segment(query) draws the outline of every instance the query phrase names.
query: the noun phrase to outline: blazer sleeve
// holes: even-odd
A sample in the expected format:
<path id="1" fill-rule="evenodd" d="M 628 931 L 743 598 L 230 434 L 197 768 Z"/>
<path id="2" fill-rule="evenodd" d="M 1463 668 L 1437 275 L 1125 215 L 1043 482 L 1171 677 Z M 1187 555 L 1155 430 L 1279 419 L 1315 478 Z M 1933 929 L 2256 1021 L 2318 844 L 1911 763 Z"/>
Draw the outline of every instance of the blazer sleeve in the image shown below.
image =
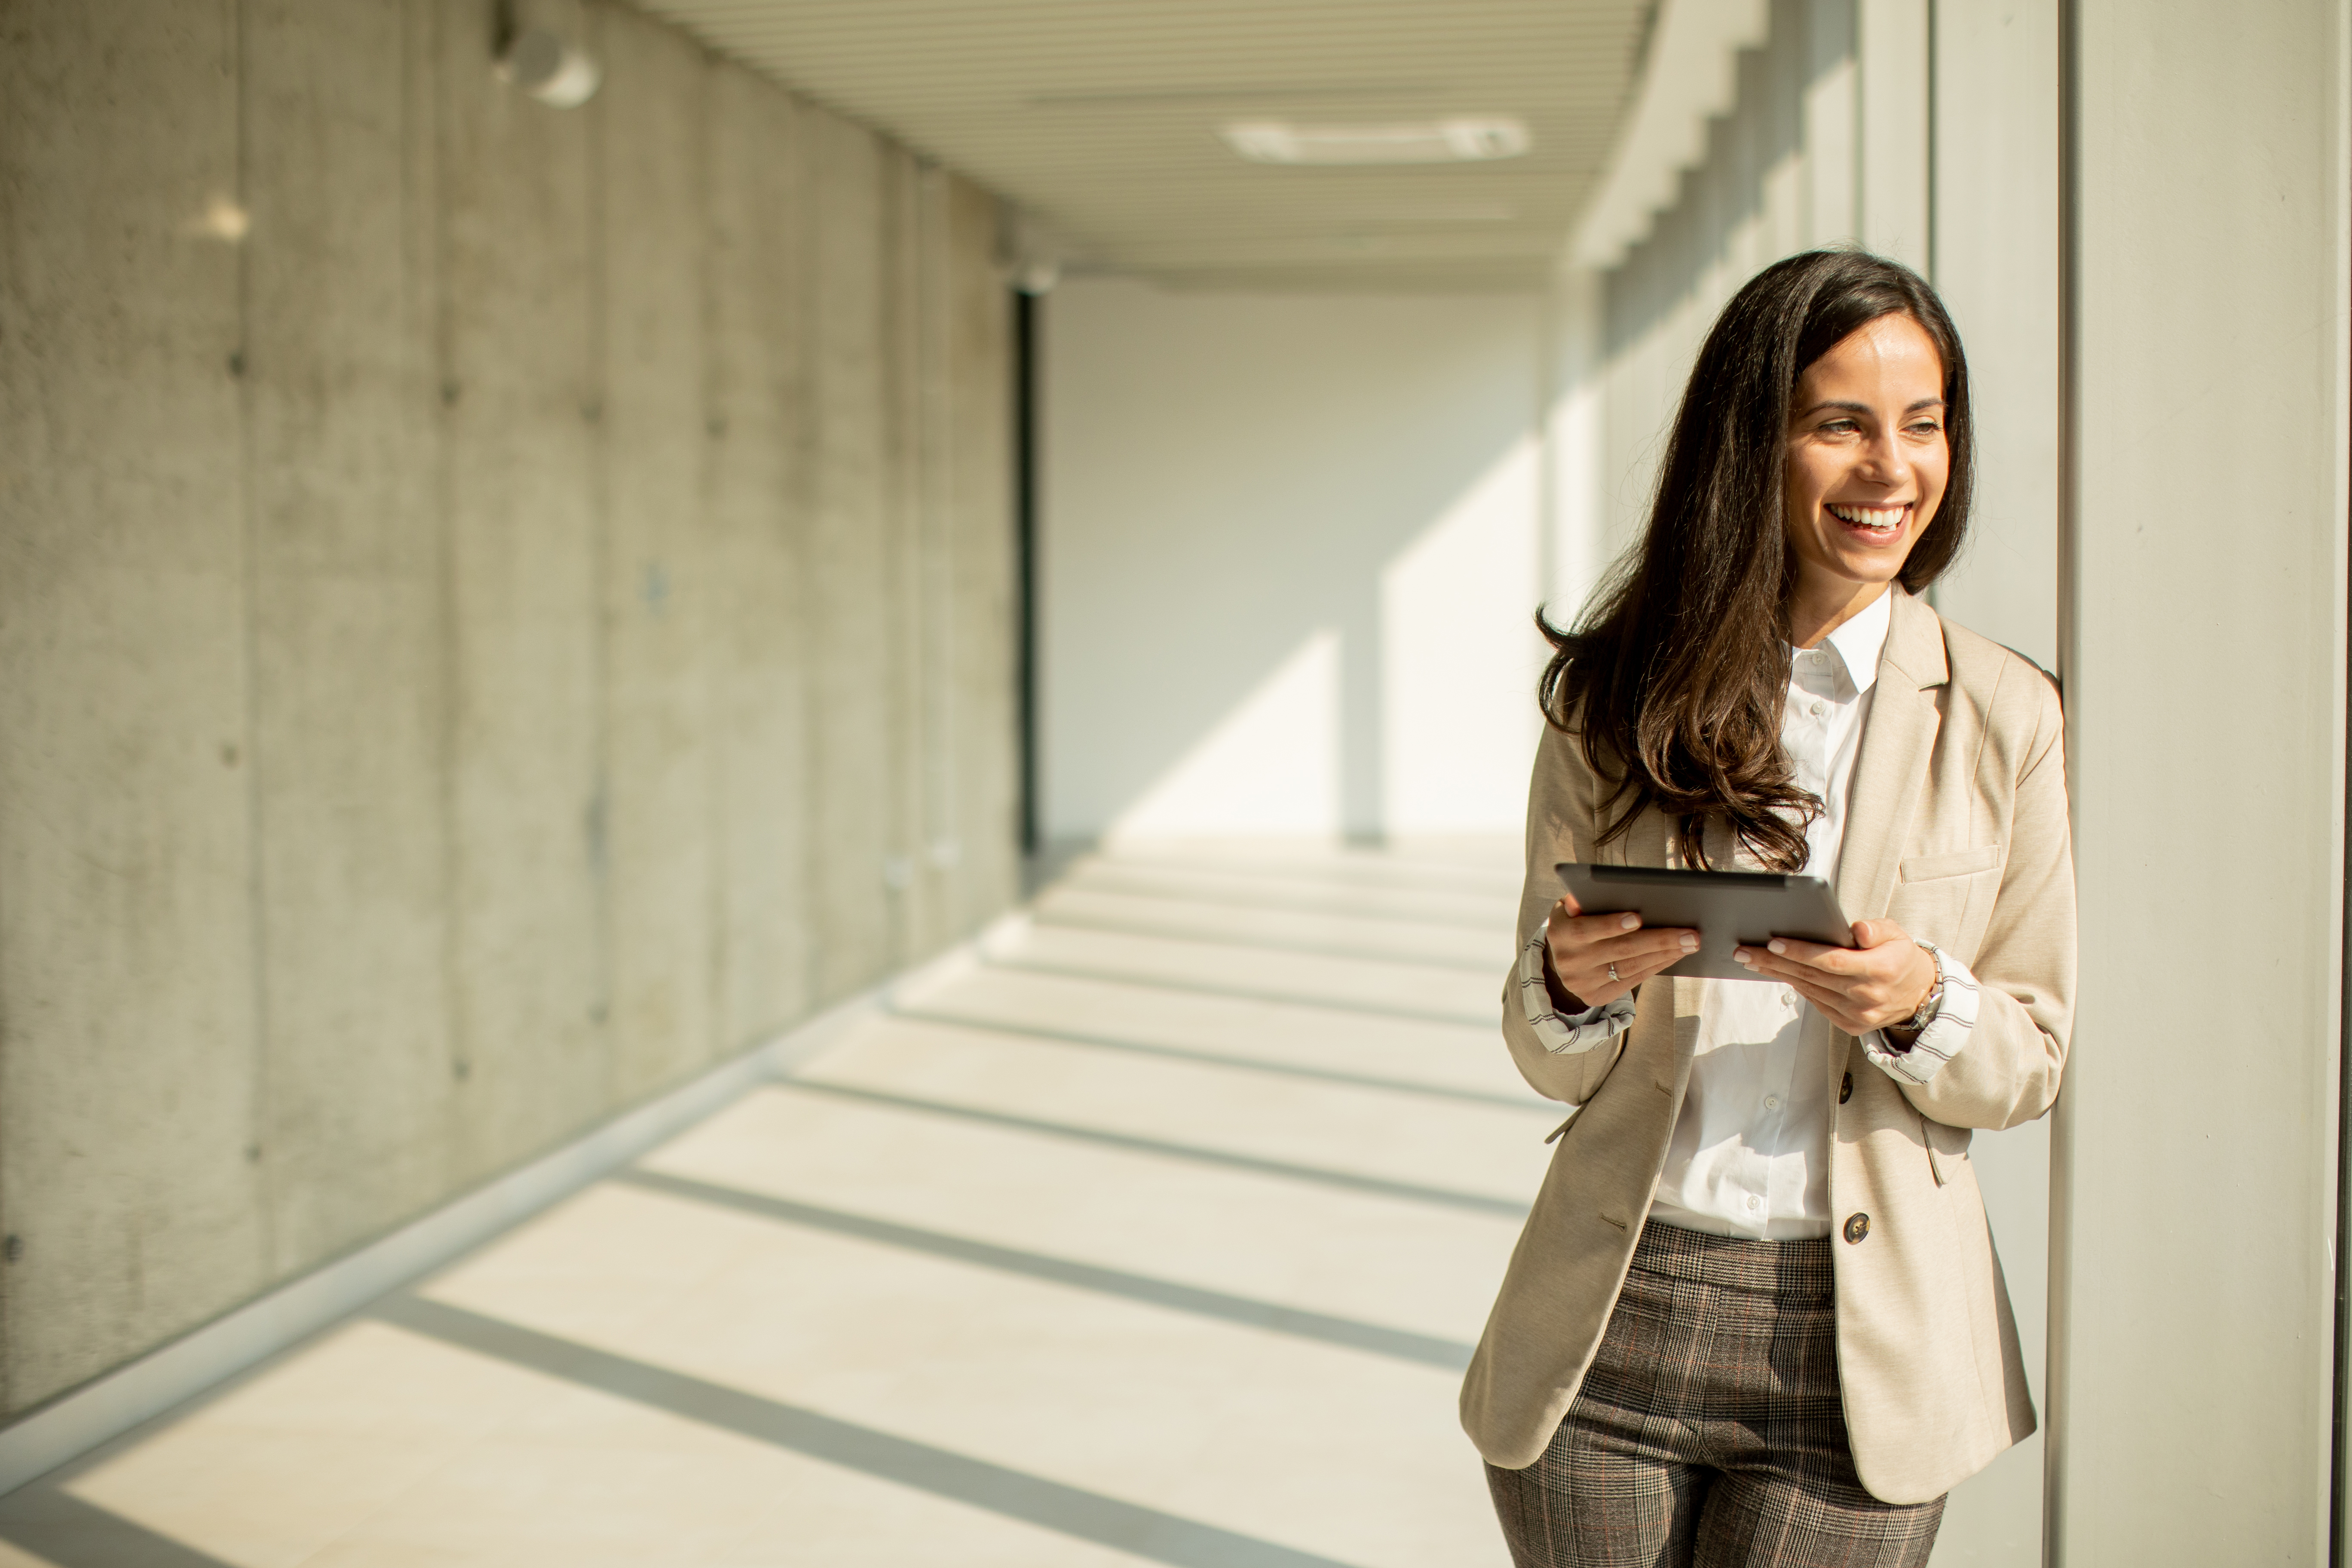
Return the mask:
<path id="1" fill-rule="evenodd" d="M 1511 964 L 1505 973 L 1501 1001 L 1502 1034 L 1520 1073 L 1538 1092 L 1553 1100 L 1581 1105 L 1595 1093 L 1623 1051 L 1626 1036 L 1622 1032 L 1588 1049 L 1553 1053 L 1538 1038 L 1521 1000 L 1518 950 L 1543 923 L 1560 895 L 1555 864 L 1591 859 L 1600 789 L 1578 742 L 1547 722 L 1535 763 L 1528 796 L 1526 875 L 1518 910 Z"/>
<path id="2" fill-rule="evenodd" d="M 1907 1100 L 1927 1118 L 1952 1126 L 2002 1130 L 2042 1116 L 2057 1098 L 2069 1042 L 2076 978 L 2076 908 L 2060 703 L 2046 679 L 2019 659 L 2005 671 L 2002 684 L 2034 704 L 2026 744 L 2013 749 L 1988 747 L 1989 759 L 2015 758 L 2008 853 L 1986 931 L 1976 954 L 1965 958 L 1979 986 L 1977 1017 L 1969 1041 L 1925 1086 L 1897 1081 Z"/>

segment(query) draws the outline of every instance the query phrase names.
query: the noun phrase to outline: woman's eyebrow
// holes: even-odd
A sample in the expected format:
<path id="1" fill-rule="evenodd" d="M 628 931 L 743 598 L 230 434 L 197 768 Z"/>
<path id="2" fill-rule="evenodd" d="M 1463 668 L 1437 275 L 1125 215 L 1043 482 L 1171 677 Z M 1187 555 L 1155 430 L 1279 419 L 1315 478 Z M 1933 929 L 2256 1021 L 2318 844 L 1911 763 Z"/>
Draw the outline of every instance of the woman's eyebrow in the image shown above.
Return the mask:
<path id="1" fill-rule="evenodd" d="M 1825 400 L 1797 411 L 1797 416 L 1801 417 L 1826 410 L 1838 410 L 1865 416 L 1873 412 L 1869 405 L 1859 402 L 1838 400 Z M 1906 414 L 1945 406 L 1945 401 L 1937 396 L 1916 400 L 1904 410 Z"/>

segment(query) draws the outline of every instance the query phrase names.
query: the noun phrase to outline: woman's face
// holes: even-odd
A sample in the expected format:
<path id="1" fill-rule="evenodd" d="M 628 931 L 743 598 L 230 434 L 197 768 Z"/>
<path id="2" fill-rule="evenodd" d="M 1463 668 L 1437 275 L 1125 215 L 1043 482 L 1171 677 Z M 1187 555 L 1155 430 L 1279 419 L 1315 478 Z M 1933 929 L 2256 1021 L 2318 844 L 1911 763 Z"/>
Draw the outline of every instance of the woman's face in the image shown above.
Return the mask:
<path id="1" fill-rule="evenodd" d="M 1906 315 L 1881 317 L 1843 338 L 1801 374 L 1792 405 L 1784 499 L 1787 536 L 1798 561 L 1796 596 L 1823 607 L 1865 605 L 1896 576 L 1943 498 L 1949 469 L 1940 355 L 1922 326 Z"/>

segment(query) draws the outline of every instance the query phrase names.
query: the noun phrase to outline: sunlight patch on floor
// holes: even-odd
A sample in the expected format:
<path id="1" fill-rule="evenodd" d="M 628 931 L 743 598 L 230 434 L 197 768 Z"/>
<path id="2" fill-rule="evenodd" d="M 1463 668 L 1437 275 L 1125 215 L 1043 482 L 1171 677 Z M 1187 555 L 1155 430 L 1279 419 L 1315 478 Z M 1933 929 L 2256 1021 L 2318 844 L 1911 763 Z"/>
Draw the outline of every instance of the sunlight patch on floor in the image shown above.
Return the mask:
<path id="1" fill-rule="evenodd" d="M 331 1568 L 829 1564 L 1032 1568 L 1140 1563 L 1246 1568 L 1470 1568 L 1504 1562 L 1475 1455 L 1454 1425 L 1454 1388 L 1547 1154 L 1553 1113 L 1513 1073 L 1492 1025 L 1517 889 L 1509 846 L 1440 846 L 1394 852 L 1155 846 L 1081 859 L 1039 898 L 1029 921 L 802 1068 L 427 1279 L 96 1456 L 0 1500 L 0 1568 Z"/>

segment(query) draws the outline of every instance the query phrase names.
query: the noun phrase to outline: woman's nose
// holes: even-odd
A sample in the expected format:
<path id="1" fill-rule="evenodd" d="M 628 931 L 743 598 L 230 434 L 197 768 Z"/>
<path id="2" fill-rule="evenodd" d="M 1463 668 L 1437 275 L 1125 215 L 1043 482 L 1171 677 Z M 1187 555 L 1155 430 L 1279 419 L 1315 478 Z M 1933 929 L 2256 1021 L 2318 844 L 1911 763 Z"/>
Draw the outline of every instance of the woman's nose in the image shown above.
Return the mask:
<path id="1" fill-rule="evenodd" d="M 1881 436 L 1868 442 L 1861 451 L 1858 466 L 1864 476 L 1879 482 L 1894 483 L 1899 479 L 1903 466 L 1893 437 L 1891 434 Z"/>

